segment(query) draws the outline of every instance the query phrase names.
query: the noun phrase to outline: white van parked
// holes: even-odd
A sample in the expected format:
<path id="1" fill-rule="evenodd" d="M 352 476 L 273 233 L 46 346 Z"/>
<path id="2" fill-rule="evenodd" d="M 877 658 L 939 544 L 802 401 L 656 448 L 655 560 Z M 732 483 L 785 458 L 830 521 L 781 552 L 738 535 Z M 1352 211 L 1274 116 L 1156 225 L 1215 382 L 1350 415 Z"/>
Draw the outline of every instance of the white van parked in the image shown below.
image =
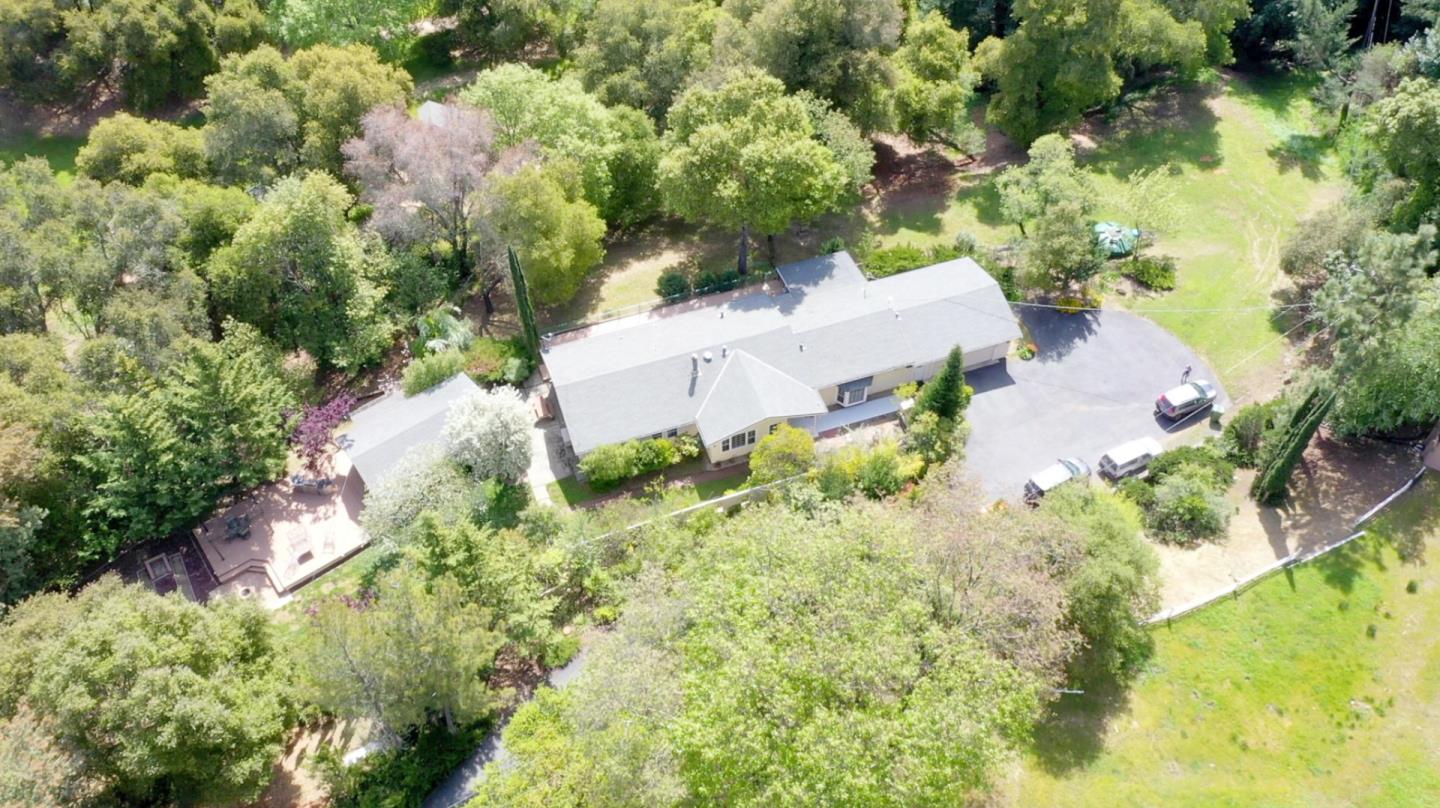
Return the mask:
<path id="1" fill-rule="evenodd" d="M 1098 465 L 1099 473 L 1111 479 L 1117 479 L 1143 471 L 1154 458 L 1161 454 L 1163 450 L 1159 442 L 1152 438 L 1142 438 L 1127 442 L 1108 451 L 1101 457 Z"/>

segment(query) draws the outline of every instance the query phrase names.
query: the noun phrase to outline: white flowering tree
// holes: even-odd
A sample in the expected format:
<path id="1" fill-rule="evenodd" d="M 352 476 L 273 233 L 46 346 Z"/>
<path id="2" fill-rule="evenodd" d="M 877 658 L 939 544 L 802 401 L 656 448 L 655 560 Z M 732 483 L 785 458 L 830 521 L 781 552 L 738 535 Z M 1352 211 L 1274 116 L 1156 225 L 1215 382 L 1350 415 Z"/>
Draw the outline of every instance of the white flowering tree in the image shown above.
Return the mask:
<path id="1" fill-rule="evenodd" d="M 453 460 L 469 468 L 476 478 L 497 478 L 507 483 L 520 481 L 528 468 L 532 454 L 530 433 L 533 417 L 528 407 L 514 388 L 500 387 L 486 391 L 481 391 L 453 405 L 446 418 L 441 437 L 446 451 Z"/>
<path id="2" fill-rule="evenodd" d="M 408 452 L 388 475 L 366 490 L 360 525 L 371 539 L 393 549 L 412 541 L 418 517 L 423 512 L 431 512 L 447 525 L 480 518 L 485 512 L 486 504 L 483 487 L 471 478 L 438 446 L 432 444 L 417 447 Z"/>

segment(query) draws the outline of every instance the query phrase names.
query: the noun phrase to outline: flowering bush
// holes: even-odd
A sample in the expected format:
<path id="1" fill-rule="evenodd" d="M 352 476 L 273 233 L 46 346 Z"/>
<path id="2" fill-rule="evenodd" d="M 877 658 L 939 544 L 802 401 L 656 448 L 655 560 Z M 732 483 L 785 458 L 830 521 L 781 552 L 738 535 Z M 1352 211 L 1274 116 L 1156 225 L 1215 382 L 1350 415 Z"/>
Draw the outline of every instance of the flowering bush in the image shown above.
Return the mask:
<path id="1" fill-rule="evenodd" d="M 305 405 L 290 439 L 309 474 L 316 476 L 323 474 L 325 462 L 334 446 L 333 432 L 349 415 L 356 403 L 356 397 L 348 392 L 341 392 L 320 407 Z"/>

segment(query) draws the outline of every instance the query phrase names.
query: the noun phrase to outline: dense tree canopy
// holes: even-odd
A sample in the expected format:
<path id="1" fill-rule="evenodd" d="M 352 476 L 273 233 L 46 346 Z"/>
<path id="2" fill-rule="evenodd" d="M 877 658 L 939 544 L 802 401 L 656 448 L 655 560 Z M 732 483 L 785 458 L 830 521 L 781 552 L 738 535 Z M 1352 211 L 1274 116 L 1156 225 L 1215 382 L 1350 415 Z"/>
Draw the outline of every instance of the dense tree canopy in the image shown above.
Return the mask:
<path id="1" fill-rule="evenodd" d="M 713 4 L 691 0 L 599 0 L 587 25 L 586 40 L 576 55 L 577 66 L 585 85 L 603 104 L 626 105 L 643 110 L 657 120 L 661 120 L 689 77 L 709 64 L 718 10 Z"/>
<path id="2" fill-rule="evenodd" d="M 687 219 L 742 230 L 741 272 L 746 268 L 744 244 L 748 227 L 770 236 L 785 230 L 795 221 L 812 218 L 833 209 L 858 194 L 857 172 L 819 133 L 806 102 L 785 94 L 781 81 L 752 69 L 733 73 L 716 87 L 694 86 L 683 95 L 669 113 L 658 181 L 667 209 Z"/>
<path id="3" fill-rule="evenodd" d="M 293 721 L 284 667 L 266 613 L 255 603 L 227 599 L 205 607 L 181 597 L 161 597 L 141 587 L 123 585 L 112 575 L 75 594 L 36 595 L 5 615 L 0 629 L 0 717 L 10 722 L 26 713 L 42 720 L 40 736 L 75 754 L 74 775 L 116 803 L 249 801 L 255 799 L 269 779 L 287 727 Z"/>
<path id="4" fill-rule="evenodd" d="M 918 142 L 935 141 L 958 147 L 972 147 L 978 132 L 970 122 L 968 104 L 979 75 L 971 68 L 966 31 L 954 31 L 938 13 L 933 12 L 911 21 L 906 31 L 904 44 L 898 49 L 893 60 L 897 70 L 895 105 L 897 127 Z"/>
<path id="5" fill-rule="evenodd" d="M 529 140 L 539 144 L 547 159 L 573 161 L 579 169 L 584 199 L 596 208 L 607 222 L 624 225 L 637 223 L 655 212 L 653 179 L 658 152 L 655 130 L 643 116 L 627 115 L 625 110 L 607 108 L 572 78 L 552 79 L 534 68 L 511 64 L 484 71 L 460 95 L 464 101 L 489 112 L 494 122 L 497 145 L 502 148 L 516 147 Z"/>
<path id="6" fill-rule="evenodd" d="M 342 166 L 341 145 L 361 133 L 361 118 L 374 107 L 403 103 L 413 86 L 406 72 L 380 62 L 374 50 L 361 44 L 342 47 L 318 45 L 285 57 L 268 45 L 224 60 L 219 71 L 206 80 L 207 97 L 204 135 L 206 152 L 216 176 L 230 183 L 269 183 L 299 167 L 322 168 L 338 175 Z"/>
<path id="7" fill-rule="evenodd" d="M 341 368 L 357 368 L 375 359 L 388 347 L 391 334 L 381 304 L 381 291 L 377 285 L 388 259 L 378 241 L 363 237 L 344 215 L 354 200 L 348 191 L 329 175 L 317 172 L 283 179 L 267 195 L 252 218 L 238 229 L 232 243 L 214 253 L 209 270 L 214 305 L 221 314 L 254 325 L 277 339 L 285 348 L 304 348 L 324 364 Z"/>
<path id="8" fill-rule="evenodd" d="M 789 92 L 808 91 L 842 109 L 864 130 L 886 130 L 892 123 L 890 100 L 896 78 L 888 57 L 899 44 L 905 16 L 897 0 L 729 0 L 721 5 L 725 14 L 717 23 L 714 50 L 716 64 L 723 68 L 757 67 L 780 79 Z"/>

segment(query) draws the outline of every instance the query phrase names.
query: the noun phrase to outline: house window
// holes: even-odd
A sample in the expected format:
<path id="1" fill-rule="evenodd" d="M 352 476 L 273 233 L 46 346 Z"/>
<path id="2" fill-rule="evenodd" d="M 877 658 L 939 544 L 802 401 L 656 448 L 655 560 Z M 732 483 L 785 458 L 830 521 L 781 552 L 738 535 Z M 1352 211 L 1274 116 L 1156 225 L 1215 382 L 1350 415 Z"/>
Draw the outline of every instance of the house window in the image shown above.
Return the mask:
<path id="1" fill-rule="evenodd" d="M 678 436 L 678 429 L 671 429 L 666 433 L 666 437 L 670 438 L 674 438 Z"/>
<path id="2" fill-rule="evenodd" d="M 745 447 L 754 444 L 756 439 L 756 434 L 755 430 L 749 430 L 737 434 L 723 440 L 721 446 L 722 450 L 727 452 Z"/>
<path id="3" fill-rule="evenodd" d="M 769 434 L 774 434 L 780 424 L 778 423 L 771 424 L 768 430 Z"/>
<path id="4" fill-rule="evenodd" d="M 853 406 L 865 402 L 868 397 L 868 388 L 873 381 L 873 377 L 864 377 L 838 386 L 837 403 L 843 407 Z"/>

